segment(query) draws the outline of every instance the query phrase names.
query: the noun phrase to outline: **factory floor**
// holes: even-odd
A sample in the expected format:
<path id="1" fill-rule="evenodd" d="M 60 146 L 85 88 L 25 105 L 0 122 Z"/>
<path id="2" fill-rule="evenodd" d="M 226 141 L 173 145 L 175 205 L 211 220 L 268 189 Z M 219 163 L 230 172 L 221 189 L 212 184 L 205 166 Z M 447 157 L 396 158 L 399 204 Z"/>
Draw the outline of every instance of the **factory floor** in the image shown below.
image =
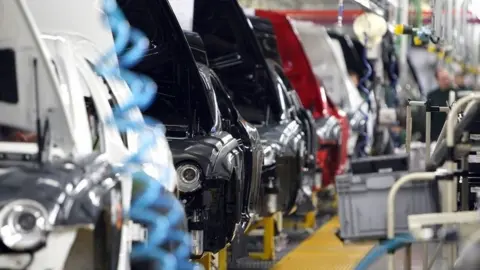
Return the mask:
<path id="1" fill-rule="evenodd" d="M 229 261 L 228 269 L 234 270 L 247 269 L 258 269 L 289 270 L 293 269 L 304 270 L 354 270 L 359 261 L 378 243 L 374 241 L 348 244 L 343 242 L 336 236 L 336 232 L 340 225 L 337 217 L 320 217 L 317 222 L 320 226 L 314 233 L 310 234 L 303 232 L 288 232 L 288 243 L 284 249 L 277 253 L 277 259 L 274 261 L 255 261 L 251 259 L 243 259 L 239 260 L 235 263 Z M 423 244 L 415 244 L 412 248 L 412 270 L 423 269 L 422 262 L 424 248 Z M 383 270 L 387 269 L 387 261 L 385 257 L 379 260 L 370 267 L 369 270 Z M 403 261 L 405 250 L 401 250 L 396 253 L 396 270 L 404 270 Z M 438 270 L 443 270 L 445 263 L 442 259 L 438 259 L 431 269 Z M 428 246 L 430 257 L 433 254 L 436 247 L 433 245 Z"/>

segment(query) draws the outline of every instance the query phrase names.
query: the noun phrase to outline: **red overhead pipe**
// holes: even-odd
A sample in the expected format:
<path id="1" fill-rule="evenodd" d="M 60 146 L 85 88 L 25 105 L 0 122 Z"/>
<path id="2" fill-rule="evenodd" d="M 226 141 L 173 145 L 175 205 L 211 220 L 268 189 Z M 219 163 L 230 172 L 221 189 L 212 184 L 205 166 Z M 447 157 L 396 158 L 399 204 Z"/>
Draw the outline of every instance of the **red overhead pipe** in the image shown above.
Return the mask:
<path id="1" fill-rule="evenodd" d="M 338 15 L 338 10 L 290 10 L 286 9 L 288 10 L 270 10 L 284 15 L 288 15 L 290 16 L 294 15 L 311 16 L 323 16 L 332 17 L 330 16 L 337 17 Z M 362 10 L 344 10 L 343 15 L 348 18 L 349 17 L 354 17 L 362 14 L 365 12 Z M 424 11 L 423 10 L 422 15 L 424 18 L 431 17 L 432 13 L 432 11 Z M 411 15 L 415 15 L 417 11 L 413 10 L 412 10 L 408 12 Z M 469 11 L 467 11 L 467 14 L 469 15 L 473 14 Z M 456 10 L 453 10 L 452 13 L 456 13 Z M 447 13 L 444 10 L 443 14 Z"/>
<path id="2" fill-rule="evenodd" d="M 295 15 L 308 16 L 318 16 L 335 17 L 335 19 L 338 15 L 338 10 L 271 10 L 274 11 L 280 14 L 291 16 Z M 355 17 L 364 13 L 364 11 L 362 10 L 344 10 L 343 15 L 343 16 L 347 18 L 350 17 Z"/>
<path id="3" fill-rule="evenodd" d="M 338 10 L 274 10 L 274 12 L 287 16 L 293 19 L 302 20 L 314 21 L 314 22 L 327 24 L 330 23 L 336 23 L 338 16 Z M 362 10 L 345 10 L 343 14 L 343 19 L 345 24 L 353 23 L 356 17 L 357 17 L 365 12 Z"/>
<path id="4" fill-rule="evenodd" d="M 332 23 L 336 22 L 338 15 L 338 10 L 290 10 L 270 10 L 280 14 L 286 15 L 294 19 L 303 20 L 307 20 L 319 23 Z M 344 10 L 343 14 L 345 23 L 349 24 L 353 22 L 355 18 L 364 13 L 364 10 Z M 422 15 L 424 22 L 430 22 L 432 15 L 432 11 L 423 11 Z M 410 16 L 415 16 L 417 12 L 415 10 L 411 10 L 409 13 Z M 474 15 L 469 10 L 466 14 L 468 16 Z M 453 10 L 452 13 L 456 14 L 456 10 Z M 471 20 L 476 21 L 473 17 Z M 447 12 L 443 12 L 444 15 Z"/>

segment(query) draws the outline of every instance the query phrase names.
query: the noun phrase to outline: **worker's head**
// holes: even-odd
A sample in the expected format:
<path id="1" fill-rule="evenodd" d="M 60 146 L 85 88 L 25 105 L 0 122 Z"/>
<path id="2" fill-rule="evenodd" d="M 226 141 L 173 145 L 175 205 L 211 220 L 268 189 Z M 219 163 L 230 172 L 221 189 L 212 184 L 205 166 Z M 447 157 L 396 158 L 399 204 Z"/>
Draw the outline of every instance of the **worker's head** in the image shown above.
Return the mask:
<path id="1" fill-rule="evenodd" d="M 452 82 L 451 79 L 449 72 L 446 69 L 442 68 L 438 68 L 436 71 L 435 76 L 437 80 L 438 85 L 441 90 L 450 90 Z"/>
<path id="2" fill-rule="evenodd" d="M 464 87 L 465 85 L 465 75 L 462 73 L 458 74 L 456 74 L 454 78 L 454 82 L 457 87 Z"/>
<path id="3" fill-rule="evenodd" d="M 461 88 L 465 87 L 465 83 L 466 83 L 465 79 L 466 75 L 465 71 L 462 67 L 461 65 L 455 63 L 450 66 L 452 70 L 454 75 L 453 80 L 454 85 L 457 87 Z"/>

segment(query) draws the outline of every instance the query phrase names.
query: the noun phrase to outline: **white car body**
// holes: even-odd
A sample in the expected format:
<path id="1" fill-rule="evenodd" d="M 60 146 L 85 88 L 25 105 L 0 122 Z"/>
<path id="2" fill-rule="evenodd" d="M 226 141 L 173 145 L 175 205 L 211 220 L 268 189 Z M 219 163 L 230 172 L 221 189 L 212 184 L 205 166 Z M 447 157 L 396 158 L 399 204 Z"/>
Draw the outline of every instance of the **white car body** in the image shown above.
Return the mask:
<path id="1" fill-rule="evenodd" d="M 369 136 L 369 138 L 373 138 L 373 124 L 375 120 L 372 114 L 368 109 L 368 105 L 364 100 L 359 91 L 350 78 L 348 74 L 342 50 L 339 42 L 330 38 L 324 26 L 305 21 L 292 20 L 292 25 L 298 34 L 311 65 L 314 73 L 323 84 L 328 95 L 336 105 L 344 111 L 348 113 L 354 112 L 358 110 L 365 114 L 369 115 L 369 120 L 367 124 Z M 359 135 L 356 131 L 350 130 L 348 142 L 348 154 L 352 156 Z M 368 145 L 372 144 L 370 139 Z"/>
<path id="2" fill-rule="evenodd" d="M 139 145 L 138 136 L 135 132 L 127 132 L 127 148 L 123 142 L 119 131 L 116 127 L 106 124 L 113 112 L 110 106 L 108 89 L 101 78 L 97 76 L 86 60 L 95 63 L 104 53 L 113 48 L 113 37 L 108 28 L 102 21 L 98 1 L 62 1 L 58 0 L 32 1 L 1 1 L 0 6 L 4 11 L 0 26 L 0 49 L 13 49 L 15 53 L 18 90 L 18 102 L 13 104 L 0 101 L 0 125 L 8 126 L 35 132 L 37 115 L 41 119 L 49 119 L 50 127 L 49 139 L 44 152 L 46 160 L 78 159 L 94 152 L 90 124 L 84 97 L 91 97 L 99 118 L 100 150 L 104 152 L 111 163 L 121 165 L 128 155 L 136 151 Z M 49 236 L 46 248 L 36 252 L 33 260 L 28 269 L 85 269 L 90 259 L 80 252 L 71 254 L 71 248 L 80 242 L 86 242 L 78 228 L 55 229 Z M 157 146 L 146 153 L 147 157 L 163 166 L 150 166 L 158 164 L 146 164 L 148 173 L 154 176 L 160 176 L 165 167 L 174 168 L 167 141 L 162 137 L 158 137 Z M 118 270 L 130 269 L 129 258 L 130 229 L 129 224 L 123 224 L 121 251 Z M 38 148 L 36 143 L 9 143 L 1 142 L 0 147 L 2 152 L 37 153 Z M 107 80 L 113 94 L 120 104 L 130 98 L 131 92 L 125 82 Z M 122 177 L 122 196 L 125 210 L 128 211 L 131 199 L 132 181 L 131 177 Z M 11 256 L 0 256 L 0 266 L 5 269 L 19 261 L 28 262 L 30 258 L 15 258 Z M 144 121 L 138 108 L 128 115 L 133 121 Z M 173 192 L 176 182 L 176 174 L 166 184 L 166 188 Z M 33 59 L 38 59 L 37 70 L 33 67 Z M 38 89 L 38 98 L 33 89 Z"/>

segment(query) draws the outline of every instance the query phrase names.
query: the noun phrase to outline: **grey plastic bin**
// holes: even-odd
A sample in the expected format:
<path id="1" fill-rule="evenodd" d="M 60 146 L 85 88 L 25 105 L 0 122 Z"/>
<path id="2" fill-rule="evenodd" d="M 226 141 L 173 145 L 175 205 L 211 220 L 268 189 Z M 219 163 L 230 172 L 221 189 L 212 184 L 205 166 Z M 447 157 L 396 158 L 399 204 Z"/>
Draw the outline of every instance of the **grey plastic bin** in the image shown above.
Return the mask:
<path id="1" fill-rule="evenodd" d="M 393 183 L 408 172 L 388 172 L 384 173 L 378 173 L 355 175 L 351 174 L 339 175 L 336 179 L 336 186 L 338 197 L 338 213 L 340 221 L 340 237 L 346 240 L 375 239 L 381 239 L 386 238 L 387 224 L 387 200 L 388 194 Z M 407 184 L 400 189 L 396 197 L 396 219 L 395 233 L 404 233 L 408 231 L 407 216 L 411 214 L 418 214 L 435 212 L 436 207 L 432 195 L 431 184 L 426 182 L 417 182 Z"/>

